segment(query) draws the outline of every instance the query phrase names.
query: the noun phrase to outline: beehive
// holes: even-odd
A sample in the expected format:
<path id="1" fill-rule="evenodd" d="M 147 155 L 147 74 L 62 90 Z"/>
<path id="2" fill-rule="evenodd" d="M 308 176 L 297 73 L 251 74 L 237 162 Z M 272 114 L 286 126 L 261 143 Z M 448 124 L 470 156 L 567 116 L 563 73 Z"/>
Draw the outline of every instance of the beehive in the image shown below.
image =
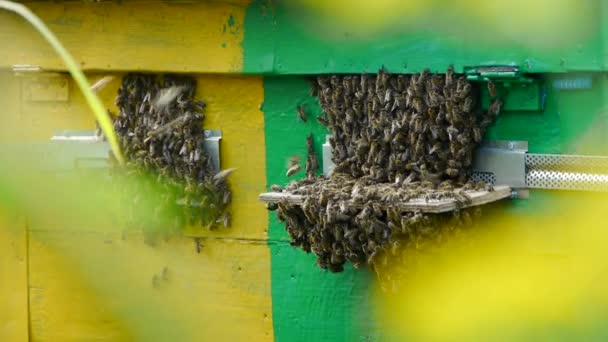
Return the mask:
<path id="1" fill-rule="evenodd" d="M 234 189 L 231 229 L 201 233 L 203 250 L 196 254 L 191 238 L 178 238 L 151 248 L 137 235 L 123 237 L 120 231 L 96 231 L 94 227 L 60 227 L 38 216 L 14 219 L 5 211 L 2 222 L 19 230 L 1 230 L 2 280 L 0 295 L 11 300 L 2 302 L 0 336 L 4 340 L 170 339 L 199 340 L 330 340 L 377 339 L 386 334 L 373 319 L 358 317 L 372 308 L 368 291 L 374 280 L 368 272 L 349 268 L 337 275 L 318 270 L 313 257 L 292 248 L 283 226 L 256 201 L 271 184 L 287 184 L 285 161 L 294 154 L 306 155 L 306 139 L 312 132 L 314 150 L 321 157 L 326 131 L 312 116 L 304 123 L 296 116 L 298 106 L 304 105 L 309 113 L 322 113 L 316 98 L 309 95 L 308 75 L 376 72 L 384 67 L 391 72 L 412 74 L 428 68 L 437 73 L 452 65 L 458 73 L 482 65 L 514 65 L 541 81 L 538 89 L 524 88 L 514 90 L 500 117 L 484 136 L 490 140 L 526 140 L 532 153 L 605 154 L 604 116 L 606 81 L 607 6 L 600 0 L 576 3 L 576 10 L 569 10 L 573 2 L 565 1 L 559 11 L 543 17 L 540 4 L 525 9 L 521 1 L 500 2 L 494 7 L 476 7 L 464 2 L 429 11 L 424 5 L 394 5 L 388 25 L 364 32 L 355 24 L 322 26 L 323 13 L 302 17 L 287 3 L 236 1 L 167 2 L 105 1 L 26 2 L 49 26 L 72 53 L 91 80 L 109 74 L 117 77 L 99 95 L 111 110 L 121 77 L 130 72 L 186 73 L 198 80 L 197 94 L 207 102 L 205 126 L 222 130 L 221 168 L 237 167 L 230 181 Z M 63 64 L 41 38 L 18 17 L 1 12 L 0 82 L 5 124 L 0 126 L 1 142 L 46 142 L 55 129 L 94 129 L 94 122 L 80 93 L 66 75 Z M 532 190 L 529 201 L 516 201 L 501 209 L 516 222 L 522 213 L 531 215 L 541 209 L 551 211 L 555 203 L 575 199 Z M 512 21 L 533 23 L 510 32 L 502 26 L 498 13 Z M 38 66 L 42 72 L 16 74 L 11 70 L 18 65 Z M 327 34 L 318 37 L 309 29 L 320 26 Z M 140 307 L 147 315 L 131 315 L 133 306 Z"/>

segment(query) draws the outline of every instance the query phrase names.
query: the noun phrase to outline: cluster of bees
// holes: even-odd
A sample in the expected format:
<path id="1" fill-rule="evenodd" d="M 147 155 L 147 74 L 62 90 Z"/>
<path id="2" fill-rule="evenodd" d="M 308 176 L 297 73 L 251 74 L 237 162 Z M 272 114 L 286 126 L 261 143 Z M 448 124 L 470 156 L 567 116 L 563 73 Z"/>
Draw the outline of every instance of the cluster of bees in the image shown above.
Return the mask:
<path id="1" fill-rule="evenodd" d="M 480 209 L 461 209 L 445 214 L 427 214 L 402 210 L 398 204 L 413 199 L 431 201 L 450 198 L 462 207 L 469 202 L 466 190 L 492 190 L 491 185 L 468 180 L 474 149 L 481 140 L 486 128 L 500 112 L 502 102 L 492 93 L 493 83 L 489 84 L 490 93 L 494 95 L 487 112 L 480 112 L 476 103 L 479 91 L 463 76 L 457 76 L 451 68 L 444 74 L 432 74 L 428 71 L 413 75 L 391 75 L 382 70 L 376 75 L 334 75 L 317 77 L 310 92 L 317 96 L 324 113 L 316 118 L 331 131 L 332 159 L 336 166 L 331 176 L 310 177 L 290 183 L 284 189 L 273 185 L 273 191 L 281 191 L 304 196 L 304 202 L 298 206 L 284 201 L 268 208 L 277 211 L 278 219 L 285 223 L 293 245 L 316 255 L 318 265 L 333 272 L 342 272 L 345 263 L 350 262 L 356 267 L 371 265 L 376 269 L 387 265 L 391 256 L 401 255 L 402 251 L 420 251 L 443 242 L 470 226 L 481 213 Z M 412 254 L 399 260 L 410 260 Z"/>
<path id="2" fill-rule="evenodd" d="M 218 172 L 211 159 L 203 148 L 204 134 L 203 126 L 205 102 L 194 100 L 196 85 L 195 79 L 185 76 L 170 75 L 130 74 L 125 76 L 115 101 L 119 111 L 114 117 L 114 128 L 117 134 L 120 146 L 125 156 L 126 164 L 121 166 L 114 162 L 113 173 L 127 177 L 133 187 L 129 192 L 133 199 L 133 211 L 154 212 L 151 221 L 163 228 L 180 228 L 186 225 L 202 226 L 211 229 L 221 225 L 229 226 L 230 214 L 227 209 L 231 200 L 231 193 L 226 179 L 231 170 Z"/>
<path id="3" fill-rule="evenodd" d="M 317 94 L 325 115 L 318 119 L 334 133 L 330 140 L 337 172 L 347 173 L 355 177 L 369 175 L 380 182 L 438 181 L 444 179 L 456 180 L 460 183 L 466 182 L 467 172 L 471 166 L 474 148 L 481 140 L 485 129 L 499 112 L 502 102 L 496 99 L 489 110 L 480 117 L 473 114 L 478 95 L 464 76 L 456 76 L 451 68 L 444 74 L 431 74 L 427 71 L 413 75 L 391 75 L 381 70 L 377 76 L 366 75 L 338 76 L 319 76 L 313 93 Z"/>

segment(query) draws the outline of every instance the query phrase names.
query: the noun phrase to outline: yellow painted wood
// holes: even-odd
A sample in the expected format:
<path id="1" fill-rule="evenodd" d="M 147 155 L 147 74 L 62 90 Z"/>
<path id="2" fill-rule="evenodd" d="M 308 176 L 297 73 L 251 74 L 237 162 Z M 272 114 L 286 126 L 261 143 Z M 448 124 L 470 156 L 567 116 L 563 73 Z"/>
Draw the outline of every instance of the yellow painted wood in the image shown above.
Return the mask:
<path id="1" fill-rule="evenodd" d="M 232 227 L 204 234 L 202 254 L 196 254 L 192 238 L 176 238 L 153 247 L 146 245 L 140 236 L 128 236 L 123 240 L 119 227 L 63 227 L 52 221 L 37 219 L 30 232 L 29 305 L 32 339 L 45 341 L 94 340 L 244 340 L 273 340 L 270 286 L 270 253 L 266 242 L 267 212 L 255 198 L 265 187 L 264 122 L 261 107 L 264 98 L 262 77 L 208 75 L 197 75 L 198 96 L 207 102 L 205 127 L 223 131 L 221 146 L 222 168 L 237 167 L 230 180 L 233 191 Z M 6 105 L 5 125 L 0 126 L 1 142 L 46 141 L 54 130 L 65 129 L 93 129 L 94 121 L 81 95 L 72 84 L 67 100 L 36 102 L 23 97 L 23 82 L 41 76 L 33 74 L 16 76 L 11 72 L 2 72 L 0 76 L 0 84 L 6 91 L 0 93 L 0 102 Z M 116 78 L 99 93 L 104 104 L 115 111 L 114 99 L 122 74 L 110 73 Z M 164 267 L 168 268 L 169 280 L 154 288 L 153 275 L 161 276 Z M 108 74 L 104 73 L 88 73 L 87 77 L 93 81 Z M 27 282 L 20 286 L 22 293 L 27 294 Z M 19 307 L 27 314 L 28 305 L 24 304 Z M 0 298 L 8 291 L 1 287 Z"/>
<path id="2" fill-rule="evenodd" d="M 269 251 L 265 242 L 245 242 L 233 240 L 205 240 L 200 255 L 196 252 L 192 238 L 175 238 L 152 247 L 144 244 L 141 236 L 115 234 L 35 231 L 31 233 L 30 256 L 32 339 L 43 341 L 113 340 L 178 341 L 260 341 L 273 339 L 271 308 Z"/>
<path id="3" fill-rule="evenodd" d="M 197 96 L 207 102 L 206 115 L 204 124 L 206 128 L 222 130 L 222 138 L 220 146 L 221 168 L 236 168 L 229 178 L 233 195 L 231 211 L 233 216 L 230 229 L 222 229 L 212 232 L 203 231 L 202 235 L 257 239 L 266 239 L 268 218 L 266 208 L 256 200 L 260 192 L 264 192 L 266 187 L 264 121 L 264 115 L 261 109 L 264 97 L 263 82 L 261 77 L 246 77 L 201 75 L 197 77 Z M 202 234 L 193 230 L 196 235 Z"/>
<path id="4" fill-rule="evenodd" d="M 27 249 L 25 224 L 23 220 L 13 217 L 8 211 L 0 210 L 0 341 L 28 341 L 28 295 L 27 288 L 28 284 L 27 275 Z"/>
<path id="5" fill-rule="evenodd" d="M 221 130 L 223 137 L 221 143 L 221 168 L 237 168 L 230 178 L 233 195 L 231 228 L 208 232 L 195 228 L 189 229 L 189 234 L 198 235 L 224 236 L 238 238 L 265 239 L 267 235 L 267 214 L 263 204 L 258 202 L 257 196 L 266 190 L 264 123 L 264 116 L 261 108 L 264 96 L 263 81 L 261 77 L 214 75 L 204 75 L 200 74 L 195 76 L 197 81 L 197 98 L 203 99 L 207 104 L 204 124 L 206 128 Z M 69 101 L 30 101 L 23 93 L 24 84 L 46 76 L 35 73 L 16 75 L 11 72 L 0 72 L 0 84 L 6 91 L 0 93 L 0 103 L 6 104 L 8 109 L 0 129 L 0 142 L 17 142 L 48 141 L 54 131 L 64 129 L 93 129 L 95 121 L 83 97 L 75 86 L 70 84 Z M 115 96 L 124 74 L 118 73 L 98 73 L 86 74 L 92 82 L 106 75 L 114 76 L 113 80 L 98 93 L 104 105 L 116 114 Z"/>
<path id="6" fill-rule="evenodd" d="M 53 131 L 61 129 L 93 129 L 95 120 L 83 97 L 71 80 L 68 86 L 69 90 L 68 101 L 31 101 L 26 94 L 26 86 L 40 79 L 52 77 L 54 73 L 30 73 L 16 74 L 12 72 L 5 71 L 0 73 L 0 88 L 4 91 L 0 92 L 0 102 L 2 106 L 2 125 L 0 125 L 0 142 L 23 142 L 46 141 L 53 135 Z M 114 99 L 120 80 L 118 76 L 112 83 L 98 93 L 104 104 L 113 109 Z M 99 78 L 101 74 L 92 73 L 87 75 L 91 81 Z"/>
<path id="7" fill-rule="evenodd" d="M 208 75 L 197 75 L 198 95 L 207 102 L 205 127 L 223 131 L 221 146 L 222 168 L 237 167 L 230 180 L 233 191 L 233 220 L 230 228 L 204 234 L 202 253 L 196 254 L 193 238 L 175 237 L 168 242 L 161 241 L 154 247 L 147 246 L 140 235 L 122 236 L 120 227 L 80 226 L 67 227 L 55 221 L 37 218 L 30 231 L 29 256 L 29 305 L 32 339 L 45 341 L 116 340 L 273 340 L 270 283 L 270 253 L 266 242 L 267 212 L 255 198 L 265 187 L 265 158 L 263 113 L 260 108 L 264 97 L 262 77 Z M 14 76 L 11 72 L 0 73 L 0 84 L 8 90 L 0 95 L 0 103 L 6 104 L 5 126 L 0 126 L 1 142 L 46 141 L 56 129 L 93 129 L 94 121 L 82 97 L 74 87 L 70 88 L 68 100 L 37 102 L 24 99 L 21 94 L 25 77 L 39 77 L 35 75 Z M 122 75 L 114 73 L 115 79 L 99 93 L 104 103 L 115 111 L 113 103 Z M 168 279 L 155 288 L 153 279 L 155 275 L 161 278 L 164 267 L 168 269 Z M 87 73 L 91 81 L 103 77 L 105 73 Z M 0 299 L 8 292 L 0 287 Z M 20 288 L 27 295 L 27 282 Z M 27 313 L 28 306 L 24 304 L 20 307 Z"/>
<path id="8" fill-rule="evenodd" d="M 67 2 L 33 1 L 26 3 L 50 28 L 85 70 L 135 70 L 226 73 L 241 71 L 243 58 L 242 47 L 244 15 L 248 0 L 227 2 L 212 1 L 186 2 L 156 1 L 137 1 Z M 0 12 L 0 43 L 3 47 L 0 51 L 0 68 L 10 67 L 16 64 L 27 64 L 54 70 L 65 70 L 64 66 L 42 38 L 20 18 L 10 13 Z"/>

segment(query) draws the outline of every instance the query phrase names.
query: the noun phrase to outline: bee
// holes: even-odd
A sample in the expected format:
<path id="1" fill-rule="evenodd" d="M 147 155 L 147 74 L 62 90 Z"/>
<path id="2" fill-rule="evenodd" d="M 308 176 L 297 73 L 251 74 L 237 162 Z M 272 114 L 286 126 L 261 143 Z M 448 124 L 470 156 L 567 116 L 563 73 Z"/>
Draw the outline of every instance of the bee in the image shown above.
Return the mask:
<path id="1" fill-rule="evenodd" d="M 488 114 L 492 116 L 497 116 L 500 112 L 501 108 L 503 104 L 501 100 L 495 100 L 491 102 L 489 107 L 488 110 Z"/>
<path id="2" fill-rule="evenodd" d="M 220 221 L 223 225 L 226 228 L 230 226 L 231 218 L 231 214 L 227 212 L 228 213 L 224 213 Z"/>
<path id="3" fill-rule="evenodd" d="M 320 115 L 316 117 L 317 121 L 323 126 L 327 128 L 331 127 L 330 126 L 330 124 L 326 116 Z"/>
<path id="4" fill-rule="evenodd" d="M 213 177 L 214 184 L 218 185 L 219 183 L 223 181 L 231 174 L 237 169 L 235 168 L 230 168 L 228 169 L 222 170 L 215 174 Z"/>
<path id="5" fill-rule="evenodd" d="M 466 97 L 468 98 L 465 98 L 462 109 L 462 111 L 466 113 L 471 112 L 471 111 L 473 107 L 473 101 L 471 97 Z"/>
<path id="6" fill-rule="evenodd" d="M 487 87 L 489 94 L 491 99 L 493 99 L 497 97 L 497 93 L 496 91 L 495 84 L 491 81 L 493 80 L 488 80 Z"/>
<path id="7" fill-rule="evenodd" d="M 291 166 L 288 170 L 286 174 L 287 177 L 291 177 L 292 176 L 301 170 L 301 166 L 298 164 Z"/>
<path id="8" fill-rule="evenodd" d="M 309 79 L 310 89 L 310 96 L 318 96 L 319 92 L 319 87 L 317 82 L 313 79 Z"/>
<path id="9" fill-rule="evenodd" d="M 360 84 L 360 89 L 362 93 L 366 93 L 368 90 L 368 85 L 369 75 L 368 75 L 364 73 L 364 74 L 361 75 Z"/>
<path id="10" fill-rule="evenodd" d="M 451 67 L 448 67 L 445 77 L 445 85 L 446 87 L 450 87 L 452 85 L 453 81 L 454 70 L 453 66 L 449 66 Z"/>
<path id="11" fill-rule="evenodd" d="M 299 119 L 303 122 L 307 122 L 307 117 L 305 109 L 303 105 L 298 105 L 297 108 L 297 115 Z"/>
<path id="12" fill-rule="evenodd" d="M 478 127 L 474 127 L 473 130 L 473 138 L 475 143 L 480 143 L 482 140 L 482 136 L 481 129 Z"/>
<path id="13" fill-rule="evenodd" d="M 98 92 L 102 89 L 106 87 L 114 78 L 113 76 L 109 75 L 107 76 L 105 76 L 99 79 L 92 85 L 90 89 L 94 92 Z"/>
<path id="14" fill-rule="evenodd" d="M 202 250 L 203 246 L 200 238 L 196 237 L 198 238 L 194 238 L 195 249 L 198 254 L 200 254 Z"/>
<path id="15" fill-rule="evenodd" d="M 448 168 L 446 169 L 446 173 L 449 177 L 453 178 L 458 176 L 459 174 L 459 170 L 454 168 Z"/>

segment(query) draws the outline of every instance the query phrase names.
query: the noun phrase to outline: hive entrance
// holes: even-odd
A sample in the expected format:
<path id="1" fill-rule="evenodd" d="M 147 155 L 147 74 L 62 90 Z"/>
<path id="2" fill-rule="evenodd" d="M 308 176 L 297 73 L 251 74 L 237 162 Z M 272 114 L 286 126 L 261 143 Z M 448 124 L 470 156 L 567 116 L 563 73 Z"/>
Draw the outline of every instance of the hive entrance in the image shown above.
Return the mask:
<path id="1" fill-rule="evenodd" d="M 205 102 L 195 100 L 196 82 L 192 77 L 173 75 L 131 74 L 125 76 L 115 101 L 119 111 L 113 120 L 119 143 L 127 161 L 124 166 L 113 164 L 112 173 L 126 180 L 125 192 L 131 202 L 130 211 L 152 216 L 146 223 L 145 232 L 149 232 L 156 226 L 160 231 L 169 228 L 182 229 L 185 225 L 213 229 L 220 226 L 228 226 L 230 215 L 228 209 L 231 199 L 227 178 L 232 169 L 217 172 L 220 165 L 205 149 L 205 131 L 203 127 Z M 130 219 L 136 224 L 143 222 L 141 217 L 134 217 Z"/>
<path id="2" fill-rule="evenodd" d="M 390 202 L 378 203 L 384 207 L 395 208 L 404 211 L 428 213 L 443 213 L 465 208 L 482 205 L 512 196 L 512 189 L 507 186 L 495 186 L 492 191 L 478 190 L 463 191 L 463 196 L 466 196 L 469 202 L 460 203 L 455 198 L 435 199 L 429 199 L 424 195 L 416 198 L 397 200 Z M 283 192 L 268 192 L 260 195 L 259 200 L 266 203 L 278 203 L 283 202 L 295 205 L 301 205 L 306 201 L 307 196 Z M 363 208 L 362 204 L 352 200 L 348 200 L 345 204 L 357 208 Z M 383 187 L 387 184 L 381 184 L 378 186 L 370 186 L 370 188 L 378 188 L 371 191 L 383 191 Z"/>
<path id="3" fill-rule="evenodd" d="M 350 262 L 357 266 L 380 263 L 385 265 L 388 256 L 403 247 L 424 245 L 423 241 L 440 240 L 471 225 L 472 218 L 479 216 L 480 209 L 464 209 L 511 196 L 509 187 L 492 187 L 481 182 L 468 180 L 474 150 L 488 126 L 500 112 L 502 101 L 495 96 L 492 82 L 488 87 L 492 98 L 488 111 L 482 112 L 477 104 L 478 90 L 463 76 L 456 75 L 450 68 L 445 74 L 432 74 L 427 71 L 413 75 L 394 75 L 381 71 L 376 75 L 334 75 L 316 77 L 311 94 L 318 97 L 323 113 L 316 118 L 331 131 L 332 160 L 336 166 L 331 176 L 315 176 L 308 172 L 306 179 L 291 182 L 284 189 L 273 185 L 274 193 L 261 194 L 260 198 L 268 203 L 268 210 L 276 210 L 279 220 L 285 222 L 292 244 L 316 255 L 319 266 L 335 272 L 342 271 L 344 263 Z M 317 158 L 308 156 L 306 168 L 307 172 Z"/>

